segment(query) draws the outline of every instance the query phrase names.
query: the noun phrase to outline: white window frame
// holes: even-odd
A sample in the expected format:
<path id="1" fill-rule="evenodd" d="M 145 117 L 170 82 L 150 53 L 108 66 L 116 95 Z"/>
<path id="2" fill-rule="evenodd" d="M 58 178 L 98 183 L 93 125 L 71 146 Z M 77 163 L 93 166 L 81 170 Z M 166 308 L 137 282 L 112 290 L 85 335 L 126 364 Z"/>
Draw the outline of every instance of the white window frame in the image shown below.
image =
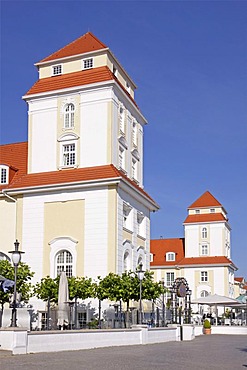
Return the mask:
<path id="1" fill-rule="evenodd" d="M 138 180 L 138 161 L 134 158 L 132 157 L 131 165 L 132 179 L 137 180 Z"/>
<path id="2" fill-rule="evenodd" d="M 71 253 L 73 259 L 72 274 L 74 276 L 76 276 L 76 268 L 77 256 L 76 245 L 78 241 L 70 237 L 58 237 L 56 238 L 55 238 L 49 242 L 50 248 L 50 275 L 53 279 L 57 276 L 56 273 L 57 273 L 56 268 L 56 257 L 61 251 L 65 250 Z"/>
<path id="3" fill-rule="evenodd" d="M 0 184 L 8 184 L 9 182 L 9 167 L 4 165 L 1 165 L 0 168 Z"/>
<path id="4" fill-rule="evenodd" d="M 203 239 L 207 239 L 208 235 L 208 229 L 205 227 L 203 227 L 201 232 L 202 238 Z"/>
<path id="5" fill-rule="evenodd" d="M 195 212 L 195 214 L 200 214 L 200 210 L 198 209 L 196 209 Z"/>
<path id="6" fill-rule="evenodd" d="M 52 68 L 52 76 L 54 76 L 61 75 L 62 73 L 62 64 L 56 64 L 58 65 L 53 65 Z"/>
<path id="7" fill-rule="evenodd" d="M 167 252 L 166 255 L 166 261 L 175 261 L 175 252 Z"/>
<path id="8" fill-rule="evenodd" d="M 210 211 L 210 213 L 215 213 L 216 209 L 215 211 L 215 208 L 211 208 Z"/>
<path id="9" fill-rule="evenodd" d="M 137 136 L 138 131 L 138 128 L 137 123 L 134 119 L 132 126 L 132 142 L 133 146 L 137 147 L 138 139 L 137 141 L 138 135 Z"/>
<path id="10" fill-rule="evenodd" d="M 208 271 L 201 271 L 200 276 L 200 281 L 203 283 L 208 282 Z"/>
<path id="11" fill-rule="evenodd" d="M 121 145 L 119 145 L 119 168 L 125 171 L 126 163 L 126 149 Z"/>
<path id="12" fill-rule="evenodd" d="M 145 215 L 141 212 L 137 211 L 137 235 L 144 237 L 145 235 L 144 236 L 145 224 Z"/>
<path id="13" fill-rule="evenodd" d="M 123 226 L 125 229 L 132 230 L 132 216 L 131 212 L 133 208 L 132 207 L 129 203 L 123 202 Z"/>
<path id="14" fill-rule="evenodd" d="M 73 257 L 70 251 L 63 249 L 64 250 L 60 250 L 56 255 L 55 260 L 55 272 L 56 276 L 59 276 L 62 271 L 65 271 L 67 277 L 72 277 L 73 275 Z M 63 256 L 64 261 L 59 263 L 57 259 L 61 256 Z M 69 257 L 69 261 L 68 259 Z"/>
<path id="15" fill-rule="evenodd" d="M 125 134 L 125 110 L 123 106 L 121 105 L 119 108 L 119 130 L 121 134 Z"/>
<path id="16" fill-rule="evenodd" d="M 208 256 L 209 254 L 209 248 L 208 244 L 202 244 L 201 247 L 201 255 L 204 256 Z"/>
<path id="17" fill-rule="evenodd" d="M 69 103 L 65 105 L 64 110 L 64 129 L 69 129 L 74 128 L 75 112 L 75 105 L 73 103 Z"/>
<path id="18" fill-rule="evenodd" d="M 82 60 L 83 66 L 82 65 L 83 70 L 90 69 L 92 69 L 94 64 L 93 58 L 86 58 Z"/>
<path id="19" fill-rule="evenodd" d="M 202 290 L 200 294 L 201 299 L 202 298 L 207 297 L 210 293 L 206 290 Z"/>
<path id="20" fill-rule="evenodd" d="M 173 272 L 166 272 L 166 285 L 167 287 L 171 287 L 173 284 L 175 280 L 175 273 Z"/>
<path id="21" fill-rule="evenodd" d="M 62 166 L 67 168 L 68 167 L 75 167 L 76 165 L 76 144 L 75 142 L 72 142 L 68 143 L 63 143 L 62 146 Z"/>

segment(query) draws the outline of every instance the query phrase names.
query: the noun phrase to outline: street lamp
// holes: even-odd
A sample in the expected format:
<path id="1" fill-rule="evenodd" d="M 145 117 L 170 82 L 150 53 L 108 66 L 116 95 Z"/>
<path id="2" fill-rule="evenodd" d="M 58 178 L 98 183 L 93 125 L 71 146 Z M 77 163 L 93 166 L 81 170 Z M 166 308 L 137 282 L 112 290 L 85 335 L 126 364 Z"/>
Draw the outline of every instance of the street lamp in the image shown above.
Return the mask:
<path id="1" fill-rule="evenodd" d="M 162 278 L 161 283 L 163 288 L 162 297 L 162 327 L 166 326 L 165 325 L 165 301 L 164 303 L 165 298 L 164 300 L 165 291 L 164 278 Z"/>
<path id="2" fill-rule="evenodd" d="M 16 238 L 16 240 L 14 244 L 15 245 L 15 249 L 14 251 L 10 251 L 8 252 L 12 254 L 12 260 L 14 267 L 14 291 L 12 308 L 11 325 L 9 326 L 13 327 L 17 327 L 17 312 L 16 308 L 17 308 L 16 302 L 17 290 L 16 292 L 17 278 L 17 272 L 18 266 L 21 260 L 21 254 L 25 253 L 21 251 L 19 251 L 19 246 L 20 244 Z"/>
<path id="3" fill-rule="evenodd" d="M 142 324 L 142 281 L 144 277 L 145 271 L 143 270 L 142 269 L 143 264 L 141 262 L 139 265 L 139 269 L 137 270 L 138 278 L 140 282 L 140 299 L 139 316 L 139 324 Z"/>

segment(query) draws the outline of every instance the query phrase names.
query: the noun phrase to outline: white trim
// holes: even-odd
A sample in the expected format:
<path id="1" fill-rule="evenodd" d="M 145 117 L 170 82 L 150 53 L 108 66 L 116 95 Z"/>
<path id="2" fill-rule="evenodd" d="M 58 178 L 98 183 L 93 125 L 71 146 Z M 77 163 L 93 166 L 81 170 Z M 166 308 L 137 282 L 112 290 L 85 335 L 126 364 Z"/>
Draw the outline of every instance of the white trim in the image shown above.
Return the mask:
<path id="1" fill-rule="evenodd" d="M 55 278 L 56 277 L 55 264 L 55 259 L 57 254 L 61 251 L 65 250 L 70 252 L 72 256 L 73 260 L 72 273 L 73 276 L 76 276 L 76 265 L 77 257 L 76 244 L 79 242 L 73 238 L 69 237 L 57 237 L 52 240 L 48 243 L 50 246 L 50 274 L 51 278 Z"/>

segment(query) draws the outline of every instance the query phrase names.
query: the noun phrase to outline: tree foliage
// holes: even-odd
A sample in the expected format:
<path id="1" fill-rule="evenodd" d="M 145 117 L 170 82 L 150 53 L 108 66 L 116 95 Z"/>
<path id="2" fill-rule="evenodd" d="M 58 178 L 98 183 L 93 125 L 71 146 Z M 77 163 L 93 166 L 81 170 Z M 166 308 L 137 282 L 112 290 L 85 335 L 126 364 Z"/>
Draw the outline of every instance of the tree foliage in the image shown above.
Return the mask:
<path id="1" fill-rule="evenodd" d="M 72 300 L 76 298 L 82 299 L 83 300 L 94 296 L 95 292 L 94 289 L 94 285 L 91 278 L 81 277 L 70 277 L 69 279 L 68 277 L 69 295 L 70 299 Z"/>
<path id="2" fill-rule="evenodd" d="M 50 302 L 57 303 L 58 301 L 59 278 L 60 277 L 53 279 L 49 276 L 45 276 L 47 277 L 42 278 L 40 282 L 36 283 L 36 284 L 33 289 L 33 292 L 36 297 L 44 301 L 46 301 L 50 300 Z"/>
<path id="3" fill-rule="evenodd" d="M 34 275 L 34 272 L 32 272 L 27 264 L 21 262 L 18 266 L 17 272 L 17 276 L 16 291 L 21 294 L 21 301 L 27 303 L 32 293 L 31 286 L 31 279 Z M 14 281 L 14 268 L 11 263 L 7 260 L 0 260 L 0 274 L 7 279 Z M 0 303 L 2 307 L 5 303 L 10 301 L 10 298 L 13 293 L 14 288 L 12 287 L 8 292 L 4 293 L 4 291 L 0 289 Z"/>

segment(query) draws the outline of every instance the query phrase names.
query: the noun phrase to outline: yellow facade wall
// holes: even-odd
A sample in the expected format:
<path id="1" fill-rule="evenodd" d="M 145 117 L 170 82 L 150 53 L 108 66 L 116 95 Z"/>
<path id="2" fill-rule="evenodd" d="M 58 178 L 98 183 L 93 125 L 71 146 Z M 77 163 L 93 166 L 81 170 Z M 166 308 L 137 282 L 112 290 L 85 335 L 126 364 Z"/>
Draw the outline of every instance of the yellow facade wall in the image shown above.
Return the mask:
<path id="1" fill-rule="evenodd" d="M 0 199 L 0 226 L 1 244 L 0 251 L 10 257 L 9 252 L 10 250 L 14 250 L 14 243 L 17 238 L 20 243 L 20 250 L 22 250 L 22 223 L 23 205 L 23 201 L 21 196 L 15 198 L 18 201 L 14 202 L 6 197 Z"/>
<path id="2" fill-rule="evenodd" d="M 57 202 L 45 203 L 44 208 L 44 242 L 43 261 L 44 259 L 43 272 L 44 276 L 51 274 L 50 269 L 50 247 L 49 243 L 54 239 L 60 237 L 70 237 L 78 241 L 76 245 L 77 258 L 76 273 L 77 276 L 84 276 L 84 236 L 85 214 L 85 204 L 84 200 L 71 200 L 73 201 Z"/>

